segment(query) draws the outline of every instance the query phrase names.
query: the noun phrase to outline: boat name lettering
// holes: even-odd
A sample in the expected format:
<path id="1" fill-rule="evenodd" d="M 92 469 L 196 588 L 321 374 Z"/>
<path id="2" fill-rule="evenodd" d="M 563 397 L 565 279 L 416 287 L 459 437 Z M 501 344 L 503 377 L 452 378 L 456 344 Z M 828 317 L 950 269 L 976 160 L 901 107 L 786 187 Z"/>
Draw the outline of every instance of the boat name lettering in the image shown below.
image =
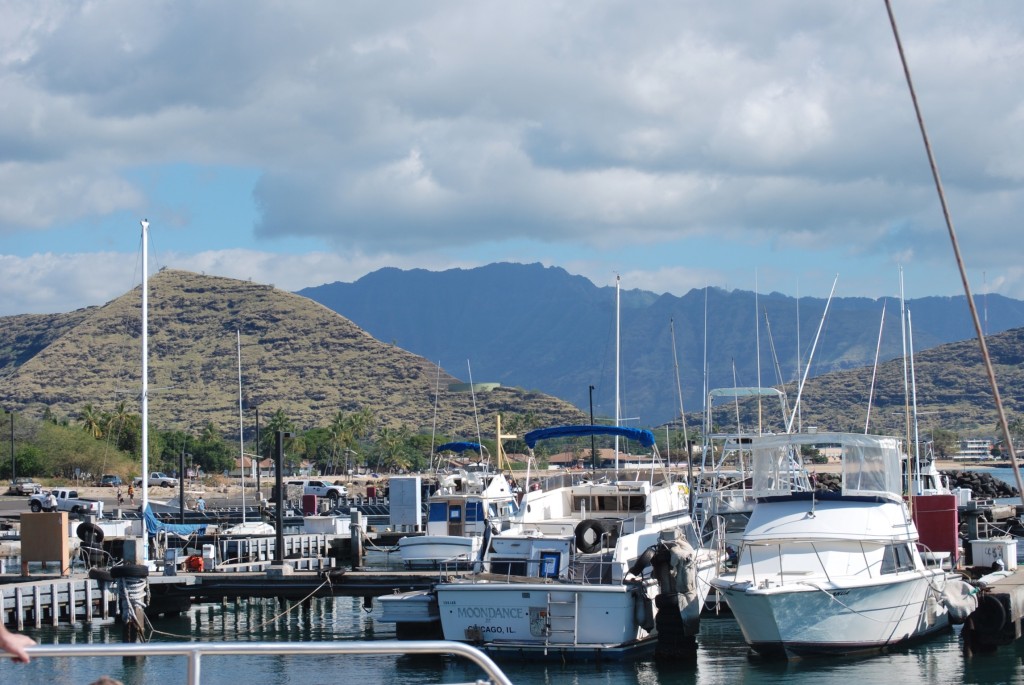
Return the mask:
<path id="1" fill-rule="evenodd" d="M 518 619 L 524 617 L 523 609 L 519 608 L 501 607 L 462 607 L 457 609 L 457 615 L 461 618 L 471 618 L 491 620 L 500 618 L 509 619 Z"/>
<path id="2" fill-rule="evenodd" d="M 480 624 L 469 626 L 468 630 L 476 630 L 483 634 L 491 633 L 492 634 L 513 634 L 516 632 L 512 626 L 501 626 L 481 625 Z"/>

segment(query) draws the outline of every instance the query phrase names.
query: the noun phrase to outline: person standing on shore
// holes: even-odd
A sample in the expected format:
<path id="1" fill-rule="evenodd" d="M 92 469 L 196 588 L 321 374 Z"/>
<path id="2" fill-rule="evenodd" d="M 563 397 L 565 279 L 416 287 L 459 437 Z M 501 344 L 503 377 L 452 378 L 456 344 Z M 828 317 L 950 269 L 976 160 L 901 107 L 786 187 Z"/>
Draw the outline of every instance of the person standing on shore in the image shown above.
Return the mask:
<path id="1" fill-rule="evenodd" d="M 30 663 L 30 658 L 27 652 L 27 648 L 36 644 L 34 640 L 26 636 L 9 631 L 4 624 L 0 621 L 0 651 L 6 652 L 12 655 L 12 661 L 23 663 Z"/>
<path id="2" fill-rule="evenodd" d="M 130 505 L 134 506 L 135 503 L 134 498 L 135 492 L 133 484 L 130 483 L 128 487 L 127 492 L 129 500 Z"/>

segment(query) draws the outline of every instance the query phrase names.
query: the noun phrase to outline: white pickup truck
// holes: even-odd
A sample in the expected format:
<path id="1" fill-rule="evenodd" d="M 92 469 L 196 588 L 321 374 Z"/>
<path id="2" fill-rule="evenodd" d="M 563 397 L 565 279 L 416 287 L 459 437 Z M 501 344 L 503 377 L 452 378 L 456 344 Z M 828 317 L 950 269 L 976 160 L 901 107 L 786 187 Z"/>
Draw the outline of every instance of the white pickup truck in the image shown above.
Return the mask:
<path id="1" fill-rule="evenodd" d="M 89 514 L 102 517 L 103 502 L 95 499 L 80 498 L 77 491 L 64 488 L 55 488 L 47 492 L 35 493 L 30 497 L 29 505 L 32 512 L 38 512 L 51 509 L 49 498 L 51 493 L 56 501 L 56 511 L 67 511 L 73 514 Z"/>
<path id="2" fill-rule="evenodd" d="M 161 486 L 168 488 L 177 487 L 179 482 L 178 478 L 172 477 L 160 472 L 154 472 L 149 475 L 148 484 L 149 487 Z M 143 480 L 141 476 L 134 479 L 134 485 L 136 488 L 141 487 Z"/>
<path id="3" fill-rule="evenodd" d="M 305 479 L 307 480 L 291 480 L 287 482 L 287 486 L 302 486 L 304 495 L 315 495 L 319 497 L 335 500 L 341 499 L 347 495 L 347 488 L 341 485 L 331 484 L 325 481 L 319 480 Z"/>

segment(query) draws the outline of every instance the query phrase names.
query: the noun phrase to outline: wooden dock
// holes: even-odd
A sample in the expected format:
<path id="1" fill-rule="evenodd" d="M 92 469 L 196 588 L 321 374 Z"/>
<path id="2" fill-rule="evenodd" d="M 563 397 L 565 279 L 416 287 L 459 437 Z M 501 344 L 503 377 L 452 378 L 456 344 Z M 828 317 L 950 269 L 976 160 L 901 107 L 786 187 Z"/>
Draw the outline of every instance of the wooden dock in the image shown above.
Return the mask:
<path id="1" fill-rule="evenodd" d="M 61 623 L 91 622 L 98 619 L 108 619 L 116 616 L 117 598 L 110 583 L 83 576 L 27 580 L 0 584 L 0 591 L 3 622 L 22 630 L 26 625 L 39 628 L 45 625 L 55 626 Z"/>

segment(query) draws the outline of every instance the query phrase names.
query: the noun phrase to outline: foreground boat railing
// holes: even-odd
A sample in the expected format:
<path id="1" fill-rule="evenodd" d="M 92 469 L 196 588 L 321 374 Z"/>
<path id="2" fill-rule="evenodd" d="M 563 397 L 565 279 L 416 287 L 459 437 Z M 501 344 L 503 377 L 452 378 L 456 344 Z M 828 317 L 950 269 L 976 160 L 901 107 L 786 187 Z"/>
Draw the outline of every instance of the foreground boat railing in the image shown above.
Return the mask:
<path id="1" fill-rule="evenodd" d="M 265 656 L 327 654 L 369 655 L 419 654 L 452 655 L 462 657 L 474 663 L 486 673 L 488 680 L 476 680 L 475 684 L 512 685 L 509 679 L 490 657 L 471 645 L 448 641 L 389 641 L 316 642 L 266 642 L 204 643 L 191 642 L 171 643 L 129 643 L 74 645 L 44 645 L 28 648 L 31 659 L 61 657 L 147 656 L 186 656 L 188 663 L 186 682 L 190 685 L 200 685 L 201 656 L 249 655 Z"/>

